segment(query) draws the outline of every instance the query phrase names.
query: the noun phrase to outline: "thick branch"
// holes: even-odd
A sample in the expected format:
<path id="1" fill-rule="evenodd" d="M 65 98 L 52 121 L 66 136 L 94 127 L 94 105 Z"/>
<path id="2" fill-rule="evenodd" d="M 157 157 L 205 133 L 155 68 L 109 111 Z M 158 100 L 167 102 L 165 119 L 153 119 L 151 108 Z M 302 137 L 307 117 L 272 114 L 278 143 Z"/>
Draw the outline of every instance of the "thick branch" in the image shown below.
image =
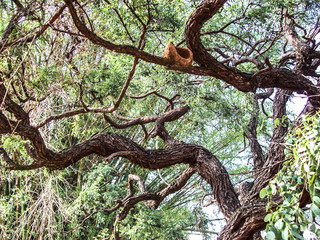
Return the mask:
<path id="1" fill-rule="evenodd" d="M 112 126 L 118 129 L 122 129 L 127 128 L 133 126 L 155 122 L 159 119 L 164 122 L 170 122 L 174 121 L 178 119 L 185 114 L 186 114 L 190 107 L 186 106 L 182 106 L 182 107 L 175 109 L 169 111 L 164 113 L 159 116 L 158 115 L 148 116 L 126 119 L 126 122 L 122 123 L 118 123 L 113 120 L 108 116 L 104 115 L 105 120 Z"/>
<path id="2" fill-rule="evenodd" d="M 29 115 L 25 112 L 21 106 L 14 102 L 8 94 L 8 90 L 5 87 L 3 83 L 0 83 L 0 103 L 1 103 L 0 107 L 1 109 L 3 108 L 7 110 L 11 113 L 19 120 L 26 123 L 29 123 Z M 1 81 L 1 77 L 0 79 Z"/>
<path id="3" fill-rule="evenodd" d="M 124 219 L 124 218 L 132 207 L 139 202 L 143 201 L 146 206 L 152 209 L 156 209 L 163 200 L 167 196 L 180 190 L 187 182 L 190 178 L 195 172 L 194 168 L 188 167 L 181 175 L 165 188 L 155 193 L 147 193 L 144 182 L 142 178 L 136 175 L 129 175 L 128 179 L 129 187 L 129 194 L 124 200 L 120 201 L 122 206 L 124 207 L 120 214 L 121 217 L 120 220 Z M 141 194 L 137 196 L 134 196 L 134 190 L 133 181 L 136 181 L 141 192 Z"/>
<path id="4" fill-rule="evenodd" d="M 226 0 L 207 1 L 203 1 L 190 17 L 187 23 L 185 33 L 187 45 L 192 51 L 195 57 L 195 61 L 199 63 L 200 67 L 193 66 L 189 67 L 184 67 L 176 65 L 172 65 L 164 58 L 150 54 L 132 46 L 126 45 L 117 45 L 103 39 L 90 30 L 80 19 L 74 6 L 71 0 L 65 0 L 68 7 L 74 23 L 80 32 L 93 43 L 115 52 L 131 55 L 139 58 L 145 61 L 168 67 L 170 70 L 174 70 L 196 75 L 213 76 L 220 79 L 244 92 L 253 92 L 258 88 L 272 88 L 276 87 L 290 90 L 309 95 L 316 95 L 320 93 L 317 87 L 306 78 L 289 70 L 283 69 L 277 69 L 272 71 L 268 71 L 254 75 L 241 72 L 235 69 L 227 67 L 218 61 L 205 51 L 200 39 L 200 30 L 203 24 L 213 16 L 222 6 Z M 290 78 L 287 77 L 290 73 Z"/>
<path id="5" fill-rule="evenodd" d="M 308 46 L 307 42 L 305 42 L 301 39 L 300 38 L 295 30 L 295 25 L 293 19 L 289 19 L 291 18 L 286 14 L 285 18 L 284 23 L 285 36 L 288 41 L 293 47 L 295 51 L 296 62 L 295 71 L 297 71 L 305 74 L 306 73 L 310 70 L 311 61 L 310 54 L 312 50 L 311 47 Z"/>
<path id="6" fill-rule="evenodd" d="M 227 1 L 223 0 L 204 0 L 195 10 L 189 18 L 185 30 L 185 37 L 188 48 L 193 52 L 195 61 L 199 63 L 199 65 L 204 67 L 211 71 L 212 76 L 222 80 L 242 91 L 254 91 L 258 88 L 280 88 L 293 91 L 311 96 L 319 95 L 320 93 L 319 88 L 302 75 L 298 74 L 286 69 L 274 68 L 263 69 L 252 75 L 247 73 L 241 72 L 236 69 L 228 67 L 218 61 L 206 51 L 204 46 L 202 45 L 200 37 L 201 33 L 200 31 L 204 23 L 210 19 L 223 5 Z"/>
<path id="7" fill-rule="evenodd" d="M 292 93 L 291 91 L 282 90 L 278 90 L 273 104 L 274 124 L 274 131 L 265 162 L 262 169 L 258 172 L 254 182 L 254 184 L 249 194 L 245 198 L 243 202 L 247 203 L 237 210 L 232 217 L 221 233 L 219 238 L 224 240 L 229 239 L 231 240 L 250 239 L 255 232 L 264 228 L 266 224 L 263 217 L 267 214 L 266 209 L 266 200 L 259 200 L 258 196 L 260 191 L 278 171 L 285 159 L 284 151 L 285 147 L 284 143 L 288 128 L 288 122 L 286 118 L 286 104 Z M 282 199 L 278 199 L 279 205 Z"/>
<path id="8" fill-rule="evenodd" d="M 258 169 L 262 168 L 265 161 L 260 143 L 259 143 L 257 135 L 257 129 L 259 109 L 259 105 L 258 100 L 262 99 L 264 100 L 272 95 L 274 90 L 269 88 L 268 92 L 264 93 L 254 94 L 253 101 L 254 107 L 253 112 L 251 115 L 250 121 L 248 127 L 248 134 L 246 134 L 247 139 L 248 137 L 250 147 L 253 154 L 253 159 L 255 173 Z"/>
<path id="9" fill-rule="evenodd" d="M 194 56 L 194 60 L 202 66 L 204 66 L 214 71 L 214 76 L 230 84 L 243 91 L 254 91 L 254 85 L 249 81 L 248 76 L 245 76 L 240 72 L 234 69 L 227 67 L 218 61 L 207 52 L 202 44 L 200 37 L 201 33 L 200 31 L 204 23 L 210 19 L 223 5 L 227 0 L 215 0 L 213 1 L 203 1 L 196 9 L 189 18 L 185 29 L 185 33 L 186 43 L 189 49 L 193 52 Z"/>
<path id="10" fill-rule="evenodd" d="M 273 106 L 274 125 L 274 129 L 270 144 L 269 149 L 266 155 L 266 161 L 263 166 L 265 170 L 260 172 L 258 180 L 254 182 L 253 190 L 257 195 L 260 191 L 277 172 L 285 159 L 285 152 L 284 154 L 285 146 L 285 138 L 288 132 L 289 124 L 286 113 L 286 104 L 289 98 L 292 94 L 292 91 L 282 90 L 278 90 L 276 94 Z"/>
<path id="11" fill-rule="evenodd" d="M 146 150 L 131 140 L 117 134 L 109 133 L 97 135 L 83 142 L 64 150 L 54 153 L 46 148 L 38 131 L 34 128 L 26 126 L 22 124 L 18 124 L 12 121 L 9 124 L 7 119 L 3 116 L 0 126 L 2 133 L 10 133 L 12 130 L 10 126 L 15 127 L 15 133 L 21 135 L 30 139 L 34 145 L 41 160 L 41 166 L 53 169 L 63 169 L 78 161 L 83 158 L 92 154 L 96 154 L 107 157 L 113 154 L 122 155 L 133 163 L 147 169 L 157 169 L 166 168 L 174 165 L 183 163 L 192 165 L 197 172 L 210 184 L 215 197 L 218 203 L 219 208 L 228 220 L 236 209 L 240 206 L 239 201 L 231 183 L 227 172 L 215 156 L 201 146 L 189 144 L 179 144 L 169 149 L 153 150 Z M 23 166 L 21 167 L 13 167 L 10 169 L 29 169 L 29 166 Z M 169 188 L 167 191 L 170 192 Z"/>

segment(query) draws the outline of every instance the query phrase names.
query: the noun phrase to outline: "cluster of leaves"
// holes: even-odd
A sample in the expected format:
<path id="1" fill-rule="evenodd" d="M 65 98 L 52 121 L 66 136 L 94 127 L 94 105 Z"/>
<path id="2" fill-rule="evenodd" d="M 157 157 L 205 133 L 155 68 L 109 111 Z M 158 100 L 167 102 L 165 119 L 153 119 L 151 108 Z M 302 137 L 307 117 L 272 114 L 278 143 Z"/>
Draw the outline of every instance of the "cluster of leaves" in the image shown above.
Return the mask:
<path id="1" fill-rule="evenodd" d="M 0 229 L 7 238 L 14 239 L 18 231 L 20 239 L 39 238 L 55 239 L 104 238 L 110 236 L 116 213 L 106 215 L 101 209 L 113 207 L 114 201 L 126 196 L 128 173 L 137 174 L 146 179 L 150 192 L 155 192 L 174 179 L 185 166 L 180 166 L 156 172 L 138 169 L 123 160 L 116 160 L 107 166 L 93 155 L 65 170 L 52 173 L 41 170 L 28 173 L 0 173 Z M 11 80 L 21 97 L 26 98 L 24 88 L 37 99 L 47 96 L 46 100 L 25 104 L 35 125 L 48 117 L 79 108 L 80 84 L 83 92 L 83 101 L 90 107 L 106 107 L 111 105 L 117 97 L 132 65 L 132 57 L 111 53 L 91 44 L 75 34 L 64 34 L 60 32 L 77 32 L 67 14 L 54 24 L 55 30 L 50 28 L 32 44 L 23 44 L 10 48 L 7 56 L 0 59 L 1 72 L 10 72 L 15 68 L 17 73 Z M 246 156 L 237 154 L 243 147 L 243 135 L 239 127 L 246 129 L 251 113 L 250 97 L 212 78 L 188 76 L 140 61 L 132 81 L 118 111 L 119 116 L 135 117 L 153 115 L 162 112 L 168 102 L 151 95 L 142 100 L 131 99 L 127 95 L 142 95 L 153 90 L 169 98 L 176 95 L 182 96 L 174 104 L 186 103 L 192 108 L 183 120 L 165 125 L 170 134 L 180 140 L 204 146 L 214 153 L 233 174 L 252 169 L 242 161 Z M 296 22 L 316 21 L 314 12 L 320 1 L 289 1 L 273 0 L 271 6 L 261 1 L 228 1 L 223 10 L 204 26 L 203 43 L 214 51 L 216 47 L 236 60 L 244 55 L 262 60 L 267 56 L 273 64 L 281 51 L 280 45 L 284 39 L 279 36 L 280 9 L 297 6 Z M 166 42 L 182 43 L 185 21 L 199 1 L 168 0 L 164 1 L 105 1 L 97 0 L 88 3 L 88 13 L 96 34 L 117 44 L 137 45 L 141 36 L 142 23 L 147 24 L 149 13 L 152 18 L 146 33 L 144 51 L 161 56 Z M 191 201 L 200 197 L 196 179 L 192 179 L 188 191 L 182 191 L 164 202 L 157 211 L 151 211 L 141 204 L 137 205 L 120 227 L 120 233 L 130 239 L 148 239 L 152 237 L 172 239 L 186 239 L 185 229 L 198 221 L 186 206 Z M 320 200 L 317 196 L 317 173 L 310 159 L 298 160 L 281 171 L 272 185 L 261 192 L 270 197 L 278 189 L 286 200 L 279 210 L 267 216 L 266 220 L 270 220 L 268 238 L 283 234 L 284 238 L 288 238 L 308 227 L 309 219 L 301 217 L 303 224 L 299 225 L 292 223 L 304 214 L 297 204 L 303 185 L 307 182 L 306 188 L 313 194 L 310 217 L 314 217 L 318 210 Z M 40 129 L 49 147 L 55 150 L 66 148 L 105 130 L 113 131 L 99 114 L 84 114 L 52 122 Z M 2 146 L 16 161 L 28 159 L 25 141 L 12 135 L 2 137 Z M 129 128 L 122 134 L 148 148 L 163 148 L 163 144 L 156 139 L 143 140 L 143 131 L 138 127 Z M 10 13 L 16 8 L 12 2 L 3 0 L 0 9 L 0 33 L 2 34 L 10 19 Z M 35 10 L 42 25 L 52 16 L 55 8 L 42 1 L 34 2 L 39 5 Z M 292 139 L 293 146 L 300 150 L 293 150 L 293 158 L 298 159 L 298 154 L 308 152 L 311 140 L 315 141 L 316 137 L 306 138 L 306 143 L 296 137 Z M 12 38 L 26 35 L 35 27 L 32 18 L 22 20 Z M 259 116 L 259 133 L 266 138 L 271 120 Z M 238 68 L 247 71 L 256 70 L 256 66 L 249 62 Z M 298 137 L 308 132 L 306 123 L 306 128 L 296 133 Z M 229 24 L 234 19 L 238 19 L 218 33 L 214 32 Z M 233 177 L 233 182 L 238 181 L 240 177 Z M 136 16 L 129 10 L 135 8 Z M 151 124 L 146 126 L 148 130 L 152 128 Z M 94 212 L 90 219 L 83 221 Z M 269 48 L 274 40 L 276 44 Z M 252 51 L 256 41 L 256 50 Z M 216 58 L 223 58 L 216 53 Z M 301 214 L 296 216 L 291 211 Z M 312 149 L 317 147 L 316 141 Z M 315 225 L 310 227 L 316 231 Z"/>
<path id="2" fill-rule="evenodd" d="M 119 173 L 113 168 L 103 163 L 97 164 L 90 169 L 82 163 L 78 166 L 61 171 L 38 170 L 29 172 L 2 172 L 0 186 L 0 231 L 4 239 L 78 239 L 82 238 L 95 239 L 104 239 L 111 236 L 116 212 L 108 213 L 103 210 L 115 206 L 115 201 L 124 198 L 127 194 L 127 178 L 129 171 L 134 173 L 134 169 L 124 170 L 122 176 L 118 177 Z M 168 204 L 164 203 L 156 210 L 151 210 L 140 204 L 133 209 L 128 217 L 121 225 L 120 232 L 127 239 L 147 239 L 151 236 L 160 239 L 187 239 L 189 229 L 194 229 L 195 224 L 202 229 L 206 229 L 209 222 L 202 217 L 201 226 L 199 220 L 186 204 L 171 206 L 168 200 Z M 174 201 L 177 205 L 179 201 Z M 87 170 L 82 172 L 83 168 Z"/>
<path id="3" fill-rule="evenodd" d="M 304 239 L 303 232 L 307 230 L 312 235 L 320 237 L 320 232 L 318 223 L 320 214 L 320 136 L 320 114 L 311 117 L 307 116 L 303 121 L 301 127 L 291 134 L 288 140 L 291 144 L 289 148 L 289 154 L 290 160 L 285 163 L 283 167 L 267 187 L 261 190 L 260 194 L 260 198 L 269 197 L 269 202 L 267 209 L 272 211 L 265 216 L 265 221 L 270 223 L 266 226 L 267 235 L 267 239 Z M 301 196 L 304 191 L 308 192 L 312 202 L 304 208 L 300 205 Z M 276 195 L 280 195 L 283 199 L 283 203 L 277 207 L 275 211 L 270 210 L 274 204 L 272 199 Z"/>
<path id="4" fill-rule="evenodd" d="M 125 197 L 128 189 L 127 179 L 129 174 L 137 174 L 147 180 L 148 191 L 155 192 L 170 183 L 183 170 L 184 166 L 153 172 L 139 169 L 122 159 L 115 160 L 106 167 L 97 156 L 90 156 L 69 168 L 61 171 L 48 172 L 44 169 L 27 173 L 1 172 L 0 177 L 0 235 L 8 239 L 78 239 L 82 238 L 95 239 L 104 239 L 111 235 L 116 213 L 104 213 L 103 209 L 114 207 L 114 201 Z M 13 69 L 18 69 L 17 74 L 12 79 L 12 83 L 21 97 L 26 99 L 25 87 L 30 95 L 37 99 L 46 98 L 42 101 L 30 101 L 25 104 L 35 125 L 53 115 L 57 115 L 80 107 L 79 98 L 81 85 L 83 92 L 83 100 L 89 107 L 109 107 L 118 96 L 132 65 L 132 57 L 107 52 L 75 35 L 62 34 L 50 28 L 38 38 L 35 45 L 24 44 L 11 48 L 7 58 L 1 58 L 0 63 L 2 72 L 9 72 Z M 199 220 L 192 212 L 195 206 L 190 207 L 190 202 L 200 198 L 201 191 L 195 186 L 199 178 L 190 180 L 190 188 L 181 191 L 162 203 L 158 210 L 149 210 L 142 204 L 138 204 L 119 228 L 121 235 L 131 239 L 149 239 L 150 236 L 162 239 L 187 239 L 187 229 L 192 230 Z M 100 0 L 88 4 L 91 8 L 89 14 L 98 35 L 120 44 L 137 45 L 141 34 L 141 24 L 132 14 L 128 6 L 134 7 L 138 15 L 145 24 L 148 13 L 148 5 L 146 1 L 126 1 L 128 5 L 121 1 L 110 1 L 111 5 Z M 185 5 L 197 4 L 179 0 L 173 1 L 153 1 L 150 5 L 152 20 L 148 27 L 144 50 L 161 56 L 165 45 L 170 40 L 176 43 L 182 39 L 185 21 L 192 10 Z M 53 122 L 39 129 L 50 148 L 57 151 L 80 142 L 97 133 L 105 131 L 118 131 L 109 127 L 101 114 L 84 114 Z M 141 95 L 154 90 L 169 98 L 178 93 L 184 97 L 193 95 L 196 88 L 185 75 L 169 72 L 162 68 L 150 65 L 140 61 L 126 95 Z M 146 98 L 136 100 L 125 96 L 118 111 L 119 116 L 135 117 L 153 115 L 162 112 L 168 102 L 151 95 Z M 30 143 L 11 135 L 2 136 L 1 146 L 18 162 L 28 162 L 29 158 L 25 146 Z M 180 139 L 190 142 L 189 127 L 199 120 L 203 131 L 193 131 L 205 142 L 205 136 L 213 138 L 218 132 L 210 133 L 200 115 L 192 118 L 188 127 L 176 122 L 167 126 Z M 139 125 L 121 133 L 148 148 L 160 148 L 164 145 L 156 139 L 143 140 L 144 134 Z M 10 20 L 9 7 L 14 13 L 15 5 L 5 1 L 6 6 L 0 9 L 0 14 L 3 20 L 0 24 L 1 34 Z M 55 23 L 55 28 L 65 31 L 76 32 L 70 19 L 66 15 Z M 31 21 L 23 21 L 16 34 L 23 36 L 30 30 Z M 49 10 L 43 11 L 42 22 L 53 15 L 55 8 L 44 6 Z M 114 9 L 119 11 L 128 30 L 126 32 Z M 211 80 L 204 89 L 210 89 L 213 85 Z M 195 101 L 193 96 L 185 101 Z M 206 229 L 207 221 L 200 227 Z M 197 105 L 203 100 L 196 98 Z M 210 115 L 209 110 L 205 109 L 206 115 Z M 148 131 L 153 126 L 147 125 Z"/>
<path id="5" fill-rule="evenodd" d="M 128 217 L 123 224 L 123 226 L 120 230 L 122 236 L 125 236 L 129 239 L 135 240 L 144 239 L 188 239 L 187 229 L 194 225 L 195 217 L 190 210 L 184 207 L 180 207 L 172 209 L 168 208 L 165 208 L 157 210 L 151 210 L 143 206 L 141 206 L 132 210 L 137 213 Z"/>

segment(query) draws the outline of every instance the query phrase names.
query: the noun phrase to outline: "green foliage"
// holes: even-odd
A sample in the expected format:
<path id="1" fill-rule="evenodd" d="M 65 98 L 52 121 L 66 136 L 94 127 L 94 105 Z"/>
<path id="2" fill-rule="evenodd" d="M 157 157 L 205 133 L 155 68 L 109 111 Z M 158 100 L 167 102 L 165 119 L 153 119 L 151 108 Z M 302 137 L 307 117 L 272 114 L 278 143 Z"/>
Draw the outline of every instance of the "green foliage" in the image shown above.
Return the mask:
<path id="1" fill-rule="evenodd" d="M 167 209 L 151 210 L 144 207 L 140 207 L 133 211 L 138 213 L 130 216 L 125 220 L 121 229 L 122 235 L 127 236 L 128 239 L 136 240 L 145 239 L 188 239 L 187 234 L 187 228 L 193 226 L 196 220 L 194 215 L 190 211 L 190 210 L 184 207 L 179 207 L 172 209 Z"/>
<path id="2" fill-rule="evenodd" d="M 64 232 L 60 233 L 65 219 L 66 221 L 66 202 L 62 197 L 66 193 L 62 186 L 65 183 L 63 178 L 57 174 L 52 174 L 46 171 L 38 171 L 22 172 L 18 174 L 6 173 L 1 174 L 2 181 L 0 187 L 1 196 L 0 201 L 1 212 L 0 215 L 0 224 L 3 231 L 2 236 L 8 239 L 32 239 L 46 236 L 44 239 L 63 239 Z M 33 181 L 40 182 L 40 184 L 32 184 Z"/>
<path id="3" fill-rule="evenodd" d="M 122 177 L 112 166 L 101 163 L 89 169 L 80 176 L 78 171 L 68 169 L 61 171 L 53 171 L 41 170 L 17 173 L 13 172 L 2 173 L 0 185 L 0 224 L 4 235 L 9 239 L 31 239 L 35 238 L 50 239 L 103 239 L 111 236 L 116 213 L 105 213 L 103 209 L 115 207 L 115 201 L 124 198 L 127 194 L 127 181 L 128 171 L 124 171 Z M 151 236 L 156 236 L 160 239 L 187 239 L 187 229 L 193 228 L 196 223 L 200 223 L 199 227 L 206 229 L 208 221 L 199 221 L 189 208 L 185 205 L 178 206 L 180 201 L 176 198 L 171 205 L 165 203 L 157 210 L 149 210 L 142 204 L 138 204 L 120 226 L 120 230 L 125 239 L 147 239 Z M 181 202 L 185 200 L 181 196 Z M 82 166 L 78 166 L 79 171 Z"/>
<path id="4" fill-rule="evenodd" d="M 127 174 L 138 174 L 146 180 L 148 191 L 155 192 L 174 180 L 186 167 L 181 165 L 157 171 L 150 171 L 137 168 L 123 159 L 115 159 L 106 165 L 100 157 L 90 156 L 62 171 L 0 172 L 0 226 L 6 239 L 102 239 L 110 237 L 116 213 L 105 213 L 102 209 L 114 207 L 116 200 L 124 198 L 127 194 Z M 21 104 L 29 114 L 33 127 L 52 116 L 84 107 L 78 98 L 82 89 L 82 101 L 89 107 L 108 108 L 117 98 L 132 66 L 133 56 L 115 54 L 92 44 L 81 37 L 70 19 L 66 9 L 61 17 L 33 42 L 15 45 L 4 52 L 4 57 L 0 58 L 0 72 L 5 81 L 11 79 L 5 86 L 11 90 L 14 86 L 21 100 L 46 98 L 41 101 L 30 100 Z M 186 142 L 201 145 L 213 152 L 232 174 L 252 171 L 251 161 L 247 165 L 248 153 L 239 154 L 245 145 L 243 137 L 252 113 L 257 111 L 251 100 L 252 95 L 242 93 L 211 77 L 197 77 L 170 71 L 164 68 L 140 61 L 117 114 L 132 118 L 162 113 L 168 104 L 167 100 L 151 95 L 143 99 L 132 99 L 130 95 L 138 96 L 154 90 L 168 98 L 179 95 L 174 102 L 175 107 L 187 103 L 191 109 L 181 120 L 165 124 L 167 129 L 173 137 Z M 218 48 L 235 59 L 245 56 L 263 61 L 267 56 L 273 64 L 282 53 L 283 36 L 279 35 L 280 13 L 287 8 L 298 23 L 304 25 L 315 22 L 319 1 L 302 0 L 242 1 L 231 0 L 204 26 L 202 40 L 208 50 Z M 142 0 L 116 1 L 118 0 L 78 2 L 85 9 L 97 35 L 116 44 L 137 46 L 148 17 L 152 16 L 146 30 L 144 51 L 161 57 L 166 42 L 183 43 L 185 23 L 199 1 L 169 0 L 146 1 Z M 292 139 L 294 163 L 288 164 L 279 174 L 273 184 L 260 192 L 260 197 L 270 197 L 280 189 L 282 196 L 286 199 L 283 205 L 274 213 L 267 215 L 266 221 L 270 221 L 267 237 L 272 239 L 297 237 L 319 214 L 319 182 L 315 159 L 319 159 L 316 139 L 318 132 L 311 138 L 307 124 L 296 136 L 305 135 L 306 142 L 296 137 Z M 197 227 L 205 230 L 208 226 L 207 216 L 197 220 L 193 203 L 200 200 L 199 180 L 197 175 L 188 181 L 186 188 L 165 200 L 156 211 L 147 209 L 142 203 L 137 205 L 120 226 L 120 232 L 126 239 L 187 239 L 187 229 Z M 87 113 L 53 121 L 39 129 L 48 147 L 56 151 L 72 146 L 96 134 L 107 131 L 119 133 L 139 143 L 147 149 L 161 149 L 165 145 L 158 139 L 144 139 L 144 132 L 138 125 L 125 131 L 112 129 L 104 119 L 102 114 Z M 10 37 L 9 42 L 16 38 L 30 36 L 50 19 L 61 3 L 53 1 L 32 1 L 32 15 L 21 18 Z M 32 144 L 19 137 L 8 135 L 2 136 L 1 145 L 15 161 L 26 163 L 30 162 L 26 147 Z M 0 4 L 0 33 L 1 37 L 16 9 L 13 1 L 3 0 Z M 297 204 L 304 182 L 312 197 L 313 202 L 307 217 Z M 259 139 L 269 139 L 271 120 L 260 115 L 258 119 L 258 128 Z M 258 70 L 255 65 L 249 62 L 237 67 L 247 72 Z M 266 40 L 257 44 L 255 50 L 248 55 L 244 54 L 253 44 L 262 39 Z M 223 30 L 228 33 L 209 33 L 220 29 L 235 19 L 237 19 Z M 89 27 L 90 23 L 79 7 L 79 14 Z M 238 182 L 245 177 L 236 174 L 231 181 Z M 277 119 L 275 125 L 284 124 L 286 119 Z M 155 125 L 146 123 L 145 128 L 150 131 Z M 318 234 L 314 224 L 309 228 Z M 274 40 L 274 44 L 269 50 L 269 43 Z M 206 184 L 203 189 L 211 191 Z M 212 52 L 216 57 L 220 57 L 217 52 Z M 300 157 L 306 152 L 309 157 Z M 129 8 L 134 8 L 136 16 Z"/>
<path id="5" fill-rule="evenodd" d="M 22 139 L 20 136 L 16 136 L 12 135 L 13 136 L 2 136 L 1 139 L 2 146 L 5 150 L 10 151 L 14 151 L 19 152 L 19 156 L 22 157 L 26 157 L 28 156 L 27 152 L 25 148 L 25 145 L 27 141 L 23 140 Z"/>
<path id="6" fill-rule="evenodd" d="M 313 233 L 316 237 L 320 237 L 320 231 L 315 223 L 320 217 L 320 146 L 320 114 L 310 117 L 305 117 L 300 128 L 290 135 L 288 140 L 290 144 L 288 157 L 291 159 L 285 163 L 283 167 L 267 187 L 260 190 L 260 198 L 269 197 L 269 203 L 267 209 L 271 209 L 273 204 L 272 199 L 272 195 L 279 194 L 283 199 L 283 203 L 277 207 L 275 211 L 271 211 L 264 219 L 268 224 L 266 228 L 267 232 L 267 239 L 304 239 L 302 234 L 307 229 Z M 308 191 L 312 202 L 305 210 L 300 207 L 300 199 L 303 191 Z"/>

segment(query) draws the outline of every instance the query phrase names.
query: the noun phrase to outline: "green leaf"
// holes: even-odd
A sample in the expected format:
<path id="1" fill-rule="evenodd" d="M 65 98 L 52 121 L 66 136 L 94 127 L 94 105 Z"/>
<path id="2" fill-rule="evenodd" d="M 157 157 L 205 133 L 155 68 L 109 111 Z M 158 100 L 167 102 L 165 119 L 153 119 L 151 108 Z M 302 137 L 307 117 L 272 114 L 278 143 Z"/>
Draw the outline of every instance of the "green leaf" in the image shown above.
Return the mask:
<path id="1" fill-rule="evenodd" d="M 284 227 L 286 228 L 282 231 L 281 235 L 284 240 L 287 240 L 288 238 L 289 233 L 288 228 L 289 227 Z"/>
<path id="2" fill-rule="evenodd" d="M 276 237 L 274 233 L 272 232 L 268 232 L 266 235 L 266 239 L 271 240 L 276 239 Z"/>
<path id="3" fill-rule="evenodd" d="M 295 231 L 291 231 L 291 234 L 297 238 L 303 240 L 304 240 L 303 236 L 302 236 L 296 232 Z"/>
<path id="4" fill-rule="evenodd" d="M 269 222 L 273 215 L 274 214 L 270 213 L 266 215 L 264 219 L 265 222 Z"/>
<path id="5" fill-rule="evenodd" d="M 316 216 L 320 216 L 320 210 L 315 204 L 311 204 L 313 205 L 310 207 L 310 209 Z"/>
<path id="6" fill-rule="evenodd" d="M 285 219 L 289 222 L 291 222 L 295 220 L 295 217 L 289 214 L 287 214 L 284 216 L 284 220 Z"/>
<path id="7" fill-rule="evenodd" d="M 320 206 L 320 197 L 316 196 L 313 196 L 312 199 L 317 206 Z"/>
<path id="8" fill-rule="evenodd" d="M 266 188 L 263 188 L 263 190 L 262 188 L 259 194 L 259 195 L 261 199 L 265 198 L 266 194 L 267 196 L 267 192 Z"/>
<path id="9" fill-rule="evenodd" d="M 297 180 L 298 184 L 300 185 L 304 183 L 304 178 L 299 176 Z"/>
<path id="10" fill-rule="evenodd" d="M 284 224 L 282 219 L 280 219 L 275 223 L 275 227 L 280 230 L 283 228 Z"/>
<path id="11" fill-rule="evenodd" d="M 278 194 L 277 193 L 277 187 L 275 185 L 271 185 L 272 195 Z"/>

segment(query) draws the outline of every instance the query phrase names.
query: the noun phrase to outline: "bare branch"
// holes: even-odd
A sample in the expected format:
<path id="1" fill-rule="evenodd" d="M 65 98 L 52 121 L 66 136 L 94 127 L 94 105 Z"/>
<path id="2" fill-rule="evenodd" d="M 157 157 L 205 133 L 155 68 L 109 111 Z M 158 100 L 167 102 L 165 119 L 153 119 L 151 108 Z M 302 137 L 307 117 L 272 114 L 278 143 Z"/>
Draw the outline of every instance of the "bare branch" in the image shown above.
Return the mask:
<path id="1" fill-rule="evenodd" d="M 136 68 L 136 66 L 138 62 L 138 58 L 136 57 L 134 60 L 133 65 L 128 76 L 126 81 L 122 89 L 120 94 L 119 95 L 117 100 L 114 104 L 114 109 L 113 111 L 117 109 L 119 106 L 121 102 L 132 79 Z"/>
<path id="2" fill-rule="evenodd" d="M 278 90 L 273 104 L 274 131 L 268 151 L 266 155 L 265 161 L 263 166 L 264 170 L 256 174 L 259 175 L 256 179 L 252 188 L 252 195 L 250 195 L 251 200 L 258 195 L 261 189 L 266 186 L 270 179 L 275 175 L 285 159 L 285 152 L 284 154 L 285 146 L 285 137 L 287 134 L 289 126 L 287 117 L 286 116 L 286 104 L 288 100 L 292 93 L 291 91 L 282 90 Z"/>
<path id="3" fill-rule="evenodd" d="M 259 98 L 264 100 L 272 95 L 274 90 L 269 88 L 268 92 L 264 93 L 260 93 L 254 94 L 253 101 L 253 111 L 251 115 L 250 121 L 248 125 L 248 133 L 245 133 L 246 137 L 248 138 L 251 151 L 253 154 L 254 172 L 254 176 L 256 179 L 258 175 L 259 177 L 259 173 L 257 170 L 261 169 L 263 167 L 265 160 L 261 146 L 258 140 L 257 129 L 258 120 L 259 112 L 259 106 L 258 102 Z"/>
<path id="4" fill-rule="evenodd" d="M 112 126 L 119 129 L 123 129 L 129 127 L 148 123 L 155 122 L 160 119 L 164 122 L 169 122 L 174 121 L 178 119 L 182 116 L 189 110 L 189 106 L 182 106 L 182 107 L 175 109 L 172 110 L 164 113 L 159 116 L 156 115 L 152 116 L 146 116 L 138 118 L 132 118 L 134 119 L 125 118 L 127 119 L 122 118 L 122 119 L 128 121 L 124 123 L 118 123 L 114 122 L 111 118 L 106 115 L 104 115 L 104 119 Z"/>
<path id="5" fill-rule="evenodd" d="M 20 1 L 18 0 L 13 0 L 13 1 L 19 9 L 23 9 L 24 8 Z"/>
<path id="6" fill-rule="evenodd" d="M 114 8 L 113 9 L 114 11 L 120 20 L 120 21 L 124 28 L 128 36 L 132 43 L 135 43 L 135 41 L 132 37 L 125 23 L 118 10 Z"/>
<path id="7" fill-rule="evenodd" d="M 78 109 L 80 110 L 75 110 L 67 112 L 58 115 L 52 116 L 51 116 L 40 123 L 34 128 L 38 129 L 44 126 L 50 122 L 54 120 L 57 120 L 65 118 L 74 116 L 85 113 L 87 113 L 89 112 L 84 109 Z"/>
<path id="8" fill-rule="evenodd" d="M 262 74 L 249 75 L 232 68 L 226 66 L 220 62 L 207 52 L 201 41 L 201 29 L 204 23 L 210 19 L 224 4 L 226 0 L 216 0 L 214 1 L 203 1 L 191 15 L 186 25 L 185 32 L 187 47 L 194 53 L 194 59 L 200 66 L 204 66 L 208 69 L 210 69 L 215 76 L 220 79 L 242 91 L 254 91 L 258 88 L 271 88 L 276 87 L 290 90 L 298 92 L 299 85 L 303 82 L 303 86 L 304 90 L 300 93 L 309 95 L 316 95 L 320 92 L 318 88 L 306 78 L 301 75 L 285 69 L 272 69 Z M 287 73 L 295 77 L 295 82 L 290 83 Z M 279 77 L 283 74 L 287 75 L 282 79 L 284 80 L 279 81 Z M 319 105 L 315 100 L 315 104 Z"/>
<path id="9" fill-rule="evenodd" d="M 5 87 L 3 82 L 1 83 L 0 84 L 0 100 L 1 104 L 0 108 L 3 109 L 5 109 L 14 114 L 17 119 L 23 122 L 29 122 L 29 117 L 28 113 L 25 112 L 23 108 L 12 100 L 8 94 L 8 90 Z"/>
<path id="10" fill-rule="evenodd" d="M 128 97 L 135 99 L 140 99 L 144 98 L 153 94 L 167 101 L 169 104 L 172 110 L 174 107 L 173 100 L 176 96 L 175 97 L 170 99 L 160 94 L 155 90 L 152 91 L 140 96 L 132 96 L 132 95 Z"/>
<path id="11" fill-rule="evenodd" d="M 13 41 L 5 43 L 1 48 L 1 44 L 0 46 L 0 52 L 14 45 L 24 42 L 30 42 L 42 35 L 59 17 L 67 6 L 66 4 L 59 8 L 59 9 L 49 20 L 46 24 L 41 27 L 39 31 L 38 31 L 34 34 L 30 36 L 27 35 L 27 36 L 13 40 Z"/>
<path id="12" fill-rule="evenodd" d="M 145 185 L 143 180 L 140 176 L 130 174 L 128 178 L 129 188 L 129 195 L 124 199 L 120 201 L 123 208 L 121 212 L 117 214 L 117 218 L 114 225 L 114 233 L 115 239 L 119 238 L 117 230 L 119 223 L 126 217 L 130 210 L 132 208 L 138 203 L 143 201 L 146 206 L 152 209 L 156 209 L 165 197 L 178 191 L 185 185 L 190 178 L 195 172 L 192 168 L 189 167 L 174 181 L 162 190 L 158 191 L 157 193 L 151 194 L 146 192 Z M 133 181 L 137 181 L 141 194 L 137 196 L 134 196 L 134 190 Z"/>

